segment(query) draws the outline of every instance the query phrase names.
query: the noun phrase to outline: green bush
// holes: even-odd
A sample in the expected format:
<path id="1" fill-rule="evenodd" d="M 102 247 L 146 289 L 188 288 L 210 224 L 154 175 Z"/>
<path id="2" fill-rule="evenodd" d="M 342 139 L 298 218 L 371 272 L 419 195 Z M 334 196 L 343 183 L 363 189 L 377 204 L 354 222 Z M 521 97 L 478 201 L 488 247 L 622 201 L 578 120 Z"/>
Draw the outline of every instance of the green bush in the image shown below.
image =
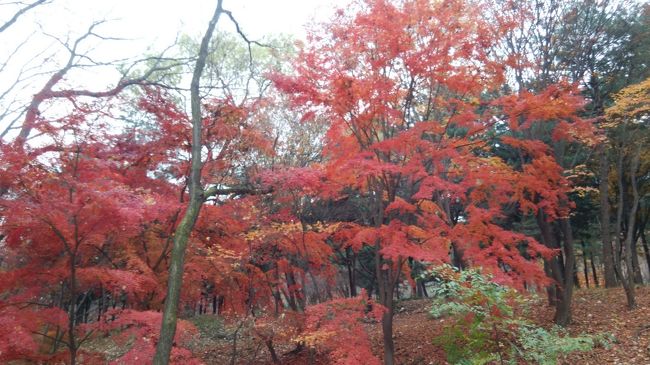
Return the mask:
<path id="1" fill-rule="evenodd" d="M 512 289 L 496 284 L 477 270 L 467 270 L 460 272 L 448 265 L 443 265 L 426 274 L 428 279 L 436 281 L 438 285 L 433 291 L 435 299 L 430 312 L 432 316 L 446 321 L 442 335 L 433 340 L 435 344 L 443 348 L 450 363 L 465 365 L 479 365 L 492 363 L 515 364 L 522 361 L 529 364 L 555 365 L 559 358 L 574 351 L 587 351 L 598 345 L 607 345 L 606 336 L 583 336 L 571 337 L 562 329 L 557 327 L 547 330 L 536 325 L 524 316 L 529 305 L 525 298 Z"/>

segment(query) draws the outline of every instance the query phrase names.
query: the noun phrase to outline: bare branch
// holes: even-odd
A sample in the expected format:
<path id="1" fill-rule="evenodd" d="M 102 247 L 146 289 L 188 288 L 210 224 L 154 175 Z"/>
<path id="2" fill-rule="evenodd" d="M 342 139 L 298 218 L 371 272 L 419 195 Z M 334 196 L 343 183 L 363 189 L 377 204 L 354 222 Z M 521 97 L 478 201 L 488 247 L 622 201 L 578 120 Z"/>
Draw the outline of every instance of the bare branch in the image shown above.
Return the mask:
<path id="1" fill-rule="evenodd" d="M 215 186 L 205 190 L 204 194 L 204 198 L 208 198 L 213 196 L 222 195 L 233 195 L 237 196 L 242 195 L 257 195 L 270 194 L 275 190 L 271 187 L 264 188 L 244 187 L 220 188 Z"/>
<path id="2" fill-rule="evenodd" d="M 53 337 L 45 333 L 40 332 L 36 331 L 32 331 L 33 334 L 39 335 L 52 340 L 55 341 L 61 342 L 67 346 L 69 346 L 69 343 L 66 341 L 65 340 Z"/>
<path id="3" fill-rule="evenodd" d="M 6 30 L 7 29 L 16 22 L 19 17 L 28 11 L 38 6 L 47 2 L 49 0 L 38 0 L 17 11 L 11 19 L 1 26 L 0 27 L 0 33 Z"/>
<path id="4" fill-rule="evenodd" d="M 256 45 L 260 47 L 265 47 L 272 48 L 271 46 L 263 44 L 258 41 L 250 40 L 241 29 L 239 24 L 233 15 L 231 11 L 223 10 L 223 13 L 226 14 L 233 24 L 234 24 L 236 31 L 242 39 L 246 42 L 248 50 L 249 58 L 249 68 L 252 75 L 253 71 L 253 65 L 252 44 Z M 247 82 L 247 87 L 250 80 L 250 78 Z"/>
<path id="5" fill-rule="evenodd" d="M 27 140 L 40 113 L 39 107 L 46 100 L 57 98 L 70 98 L 81 96 L 99 98 L 115 96 L 130 86 L 147 84 L 150 77 L 156 72 L 164 71 L 180 65 L 180 62 L 169 65 L 161 65 L 162 61 L 170 59 L 163 57 L 164 53 L 172 47 L 167 48 L 159 57 L 148 57 L 141 60 L 134 61 L 114 87 L 106 90 L 96 91 L 81 89 L 54 90 L 54 88 L 66 75 L 73 68 L 89 67 L 110 65 L 110 63 L 102 63 L 94 60 L 85 53 L 79 53 L 79 48 L 83 41 L 90 37 L 94 37 L 104 40 L 115 40 L 115 38 L 101 36 L 94 32 L 97 27 L 107 21 L 98 21 L 92 23 L 84 34 L 71 43 L 46 34 L 55 40 L 68 50 L 69 54 L 66 64 L 57 71 L 53 73 L 43 87 L 35 94 L 26 109 L 24 115 L 23 122 L 15 142 L 20 146 Z M 152 59 L 156 60 L 155 64 L 151 67 L 140 77 L 130 78 L 128 73 L 137 65 Z M 15 120 L 1 133 L 0 138 L 13 128 Z M 92 64 L 81 64 L 79 60 L 86 60 Z"/>

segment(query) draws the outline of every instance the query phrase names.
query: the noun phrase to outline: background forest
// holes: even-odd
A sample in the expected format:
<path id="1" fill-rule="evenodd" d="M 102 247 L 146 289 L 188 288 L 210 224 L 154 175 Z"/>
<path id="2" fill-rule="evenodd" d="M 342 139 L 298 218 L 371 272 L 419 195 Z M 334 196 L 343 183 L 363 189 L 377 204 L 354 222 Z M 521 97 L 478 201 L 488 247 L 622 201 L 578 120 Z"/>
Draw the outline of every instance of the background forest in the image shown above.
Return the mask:
<path id="1" fill-rule="evenodd" d="M 52 39 L 55 46 L 35 51 L 27 63 L 19 57 L 31 38 L 2 53 L 0 65 L 0 319 L 0 362 L 12 364 L 133 364 L 140 363 L 291 364 L 554 364 L 559 362 L 595 364 L 600 360 L 580 357 L 579 351 L 607 351 L 624 340 L 609 331 L 581 333 L 570 326 L 606 316 L 596 308 L 609 307 L 621 321 L 647 315 L 650 250 L 648 243 L 650 212 L 650 4 L 625 0 L 358 0 L 331 12 L 326 21 L 308 24 L 304 41 L 280 34 L 253 40 L 225 1 L 219 0 L 201 38 L 180 34 L 170 48 L 143 51 L 138 59 L 102 61 L 92 51 L 122 41 L 102 31 L 106 20 L 90 20 L 73 36 L 57 38 L 35 24 L 34 31 Z M 43 17 L 58 1 L 0 2 L 0 40 L 16 36 L 11 30 L 33 13 Z M 622 363 L 650 362 L 646 322 L 627 323 L 641 354 L 630 354 Z M 409 350 L 423 353 L 408 360 L 400 343 L 407 336 Z M 106 86 L 89 81 L 118 76 Z M 410 328 L 402 312 L 414 313 Z M 234 31 L 219 30 L 227 22 Z"/>

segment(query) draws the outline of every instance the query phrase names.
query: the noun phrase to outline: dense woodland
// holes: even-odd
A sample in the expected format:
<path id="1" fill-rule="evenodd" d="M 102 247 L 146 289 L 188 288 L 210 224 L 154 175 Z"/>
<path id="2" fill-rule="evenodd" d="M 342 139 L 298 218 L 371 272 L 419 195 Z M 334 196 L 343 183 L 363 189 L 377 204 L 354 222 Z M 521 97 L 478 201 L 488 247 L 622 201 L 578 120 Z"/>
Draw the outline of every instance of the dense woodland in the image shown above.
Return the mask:
<path id="1" fill-rule="evenodd" d="M 333 12 L 327 22 L 310 24 L 304 42 L 278 35 L 252 40 L 225 1 L 219 0 L 202 39 L 180 34 L 175 45 L 125 61 L 107 63 L 91 56 L 91 49 L 116 46 L 98 18 L 67 39 L 58 39 L 54 69 L 26 67 L 0 86 L 0 320 L 0 362 L 12 364 L 270 363 L 321 364 L 396 364 L 394 319 L 399 305 L 414 298 L 427 303 L 430 318 L 445 318 L 443 331 L 419 341 L 438 345 L 449 364 L 554 364 L 564 354 L 608 345 L 608 334 L 570 334 L 560 327 L 571 325 L 575 291 L 594 287 L 621 288 L 620 313 L 635 309 L 638 289 L 650 281 L 650 70 L 650 6 L 644 2 L 621 0 L 359 0 Z M 1 2 L 0 41 L 31 14 L 46 14 L 58 1 Z M 72 75 L 99 66 L 112 66 L 121 76 L 104 88 L 95 89 Z M 206 360 L 196 342 L 226 329 L 222 363 Z M 552 308 L 555 326 L 528 320 L 525 307 L 534 300 Z M 237 343 L 246 340 L 259 344 L 252 358 Z M 0 74 L 14 61 L 18 48 L 0 60 Z M 235 25 L 235 32 L 218 31 L 220 23 Z M 26 99 L 18 96 L 27 85 L 35 90 Z M 372 346 L 371 329 L 379 331 L 378 346 Z"/>

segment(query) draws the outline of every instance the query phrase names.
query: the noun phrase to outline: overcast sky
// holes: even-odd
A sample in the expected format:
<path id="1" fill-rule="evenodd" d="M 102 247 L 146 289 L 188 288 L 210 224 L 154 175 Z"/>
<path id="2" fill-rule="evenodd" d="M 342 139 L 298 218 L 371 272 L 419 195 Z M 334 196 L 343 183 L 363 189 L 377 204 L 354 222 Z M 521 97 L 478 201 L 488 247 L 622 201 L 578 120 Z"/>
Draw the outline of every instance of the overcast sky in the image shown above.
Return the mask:
<path id="1" fill-rule="evenodd" d="M 140 40 L 149 44 L 153 42 L 164 44 L 173 40 L 178 32 L 199 35 L 203 33 L 216 5 L 216 0 L 53 0 L 50 4 L 38 7 L 25 15 L 9 29 L 8 33 L 17 38 L 30 34 L 40 29 L 58 36 L 69 32 L 77 32 L 85 29 L 91 20 L 108 19 L 113 21 L 102 27 L 104 34 Z M 344 4 L 346 0 L 224 0 L 224 8 L 232 11 L 242 27 L 254 39 L 270 33 L 290 33 L 299 37 L 303 36 L 303 25 L 315 16 L 321 19 L 332 12 L 334 6 Z M 0 21 L 6 20 L 16 7 L 13 0 L 0 0 Z M 226 19 L 220 19 L 221 28 L 227 25 Z M 3 45 L 7 37 L 3 37 Z"/>
<path id="2" fill-rule="evenodd" d="M 188 34 L 199 40 L 202 36 L 217 4 L 217 0 L 52 0 L 47 4 L 34 8 L 19 18 L 16 23 L 0 34 L 0 116 L 7 105 L 16 98 L 24 104 L 67 59 L 67 52 L 59 41 L 73 41 L 86 31 L 93 22 L 104 19 L 108 21 L 94 30 L 102 36 L 125 39 L 112 41 L 93 38 L 85 40 L 79 52 L 88 54 L 94 61 L 105 62 L 154 54 L 172 45 L 178 34 Z M 304 25 L 312 20 L 325 21 L 334 11 L 335 7 L 343 6 L 351 0 L 224 0 L 223 7 L 232 12 L 249 39 L 258 39 L 271 34 L 290 34 L 299 39 L 305 36 Z M 68 73 L 66 80 L 56 88 L 69 87 L 100 90 L 116 82 L 119 76 L 111 67 L 94 67 L 83 70 L 75 69 Z M 5 23 L 22 6 L 17 0 L 0 0 L 0 25 Z M 35 75 L 24 81 L 7 95 L 2 95 L 20 75 Z M 232 24 L 227 17 L 222 16 L 219 21 L 219 30 L 234 31 Z M 0 121 L 0 130 L 4 130 L 3 125 L 9 122 L 7 117 Z M 25 4 L 36 0 L 24 0 Z M 22 44 L 17 53 L 13 51 Z"/>

